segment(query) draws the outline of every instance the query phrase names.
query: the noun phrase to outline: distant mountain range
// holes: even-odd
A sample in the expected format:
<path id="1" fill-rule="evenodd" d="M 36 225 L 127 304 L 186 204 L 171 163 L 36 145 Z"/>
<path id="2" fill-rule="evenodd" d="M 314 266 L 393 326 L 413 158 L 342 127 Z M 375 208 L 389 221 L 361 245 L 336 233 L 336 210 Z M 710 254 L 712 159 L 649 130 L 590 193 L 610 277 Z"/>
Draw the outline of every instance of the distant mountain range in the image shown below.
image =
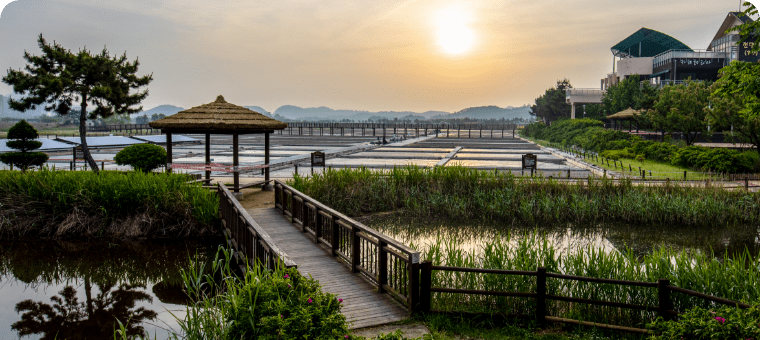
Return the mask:
<path id="1" fill-rule="evenodd" d="M 491 106 L 473 107 L 461 110 L 452 114 L 430 117 L 433 119 L 461 119 L 465 118 L 486 120 L 484 119 L 501 119 L 503 118 L 507 120 L 518 119 L 523 119 L 527 120 L 531 119 L 530 106 L 526 105 L 521 107 L 510 107 L 502 108 L 495 106 Z"/>
<path id="2" fill-rule="evenodd" d="M 259 106 L 243 106 L 249 109 L 277 119 L 283 119 L 301 121 L 341 120 L 346 119 L 358 121 L 389 119 L 410 120 L 449 119 L 505 119 L 509 120 L 518 119 L 531 120 L 530 107 L 527 105 L 519 107 L 508 107 L 502 108 L 495 106 L 470 107 L 453 113 L 438 111 L 415 112 L 407 111 L 382 111 L 376 112 L 360 110 L 338 110 L 323 106 L 319 107 L 306 108 L 290 105 L 283 105 L 271 113 Z M 47 113 L 40 106 L 35 110 L 21 113 L 10 109 L 7 104 L 8 96 L 0 95 L 0 116 L 8 117 L 31 118 L 46 114 L 50 115 L 55 113 Z M 145 115 L 149 117 L 154 114 L 172 115 L 185 109 L 184 108 L 172 105 L 164 104 L 132 115 L 132 119 Z"/>

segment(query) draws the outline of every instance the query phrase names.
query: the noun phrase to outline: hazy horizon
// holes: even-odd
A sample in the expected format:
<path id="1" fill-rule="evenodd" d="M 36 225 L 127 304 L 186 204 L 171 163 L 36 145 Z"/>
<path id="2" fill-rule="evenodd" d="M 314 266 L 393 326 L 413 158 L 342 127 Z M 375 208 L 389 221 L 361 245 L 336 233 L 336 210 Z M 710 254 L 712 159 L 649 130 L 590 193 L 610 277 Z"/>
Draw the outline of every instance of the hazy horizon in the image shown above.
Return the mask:
<path id="1" fill-rule="evenodd" d="M 599 80 L 612 70 L 610 47 L 644 26 L 673 36 L 694 49 L 705 49 L 729 11 L 739 10 L 739 1 L 606 1 L 596 0 L 550 3 L 545 2 L 523 3 L 496 0 L 462 1 L 411 0 L 382 2 L 268 1 L 251 2 L 142 0 L 108 1 L 68 0 L 18 0 L 7 5 L 0 16 L 0 69 L 24 67 L 23 52 L 40 55 L 36 40 L 39 34 L 74 51 L 84 47 L 98 53 L 105 45 L 112 55 L 126 52 L 129 60 L 140 59 L 139 75 L 153 73 L 149 96 L 142 104 L 145 110 L 164 104 L 188 108 L 213 101 L 219 93 L 232 103 L 243 106 L 257 105 L 271 112 L 283 105 L 369 111 L 455 112 L 473 106 L 519 107 L 530 103 L 559 79 L 568 78 L 575 87 L 599 87 Z M 9 94 L 13 89 L 0 82 L 0 93 Z"/>

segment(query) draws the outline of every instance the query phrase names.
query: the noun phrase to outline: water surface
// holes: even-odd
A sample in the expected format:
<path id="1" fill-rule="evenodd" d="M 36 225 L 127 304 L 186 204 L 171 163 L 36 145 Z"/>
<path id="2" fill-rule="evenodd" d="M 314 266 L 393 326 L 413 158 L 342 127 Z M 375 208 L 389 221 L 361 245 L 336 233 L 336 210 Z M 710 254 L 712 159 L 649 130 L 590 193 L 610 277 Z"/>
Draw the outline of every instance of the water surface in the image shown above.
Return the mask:
<path id="1" fill-rule="evenodd" d="M 0 339 L 13 339 L 26 334 L 25 339 L 55 339 L 90 339 L 113 339 L 114 320 L 129 321 L 129 334 L 147 332 L 151 338 L 165 339 L 171 330 L 178 331 L 177 322 L 171 313 L 180 318 L 184 316 L 187 299 L 183 291 L 180 269 L 189 267 L 191 261 L 208 261 L 212 258 L 221 240 L 195 241 L 77 241 L 23 240 L 0 240 Z"/>

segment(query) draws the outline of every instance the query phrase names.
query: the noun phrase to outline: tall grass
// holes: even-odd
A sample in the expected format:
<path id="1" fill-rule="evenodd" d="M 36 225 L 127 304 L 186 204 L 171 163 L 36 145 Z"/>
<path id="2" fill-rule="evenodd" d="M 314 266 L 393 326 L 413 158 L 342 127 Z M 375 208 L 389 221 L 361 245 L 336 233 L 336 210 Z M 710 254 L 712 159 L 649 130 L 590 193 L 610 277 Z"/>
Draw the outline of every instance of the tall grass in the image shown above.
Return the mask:
<path id="1" fill-rule="evenodd" d="M 0 171 L 0 222 L 0 233 L 6 236 L 12 235 L 67 236 L 106 236 L 127 237 L 150 236 L 194 236 L 210 234 L 218 230 L 218 200 L 213 192 L 203 189 L 197 184 L 187 184 L 187 175 L 178 174 L 101 171 L 99 175 L 91 172 L 44 170 L 31 172 Z"/>
<path id="2" fill-rule="evenodd" d="M 461 249 L 454 240 L 442 240 L 422 248 L 422 258 L 432 260 L 434 265 L 481 268 L 535 271 L 538 266 L 546 267 L 547 271 L 572 275 L 610 279 L 655 282 L 659 279 L 669 279 L 672 285 L 738 301 L 754 303 L 760 302 L 760 258 L 745 252 L 730 257 L 706 252 L 689 253 L 662 247 L 642 256 L 631 251 L 617 252 L 605 252 L 589 246 L 566 252 L 557 252 L 545 237 L 535 236 L 514 240 L 509 237 L 497 237 L 483 245 L 482 249 L 469 251 Z M 571 280 L 547 278 L 547 294 L 652 306 L 658 306 L 657 288 L 651 288 L 582 282 Z M 433 271 L 432 286 L 438 287 L 516 292 L 536 292 L 536 277 L 490 274 Z M 445 293 L 433 293 L 433 309 L 514 314 L 532 314 L 535 310 L 534 299 Z M 554 301 L 550 301 L 548 310 L 550 315 L 596 322 L 641 327 L 655 319 L 657 313 L 618 308 Z M 678 293 L 670 293 L 675 309 L 681 311 L 697 306 L 708 308 L 716 306 L 706 301 Z"/>
<path id="3" fill-rule="evenodd" d="M 308 178 L 297 175 L 289 182 L 294 188 L 350 216 L 403 209 L 408 216 L 418 218 L 444 218 L 450 220 L 482 219 L 508 222 L 541 223 L 574 222 L 618 222 L 656 224 L 672 223 L 687 226 L 698 226 L 715 224 L 751 224 L 760 222 L 760 194 L 741 191 L 729 191 L 695 187 L 685 183 L 674 182 L 661 186 L 635 186 L 628 180 L 616 181 L 592 178 L 575 182 L 560 182 L 551 179 L 518 177 L 506 172 L 481 171 L 460 166 L 425 168 L 407 166 L 394 168 L 384 173 L 376 172 L 365 168 L 351 169 L 331 169 Z"/>

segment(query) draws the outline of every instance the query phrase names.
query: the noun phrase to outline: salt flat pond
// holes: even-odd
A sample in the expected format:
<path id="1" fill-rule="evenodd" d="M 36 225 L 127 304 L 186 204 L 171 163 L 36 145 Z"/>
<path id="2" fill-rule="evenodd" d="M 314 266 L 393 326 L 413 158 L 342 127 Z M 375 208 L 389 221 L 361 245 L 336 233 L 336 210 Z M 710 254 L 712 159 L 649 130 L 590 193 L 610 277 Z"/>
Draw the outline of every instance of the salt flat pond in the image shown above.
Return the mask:
<path id="1" fill-rule="evenodd" d="M 630 250 L 639 255 L 644 255 L 664 246 L 679 251 L 708 253 L 713 250 L 716 255 L 743 253 L 746 248 L 753 255 L 760 255 L 760 229 L 756 226 L 720 226 L 695 228 L 670 225 L 629 225 L 617 223 L 603 223 L 590 225 L 562 224 L 551 226 L 530 226 L 497 224 L 481 222 L 454 222 L 438 221 L 434 222 L 412 221 L 396 215 L 389 215 L 384 217 L 375 216 L 366 221 L 368 225 L 418 250 L 424 250 L 435 244 L 441 245 L 444 250 L 448 247 L 460 251 L 477 254 L 481 252 L 484 245 L 500 238 L 513 244 L 524 238 L 537 237 L 545 237 L 558 253 L 566 253 L 589 248 L 609 252 Z"/>
<path id="2" fill-rule="evenodd" d="M 178 331 L 177 323 L 171 313 L 180 318 L 184 317 L 186 299 L 182 289 L 181 269 L 188 268 L 191 261 L 211 261 L 221 240 L 195 241 L 88 241 L 18 240 L 0 240 L 0 339 L 10 339 L 25 335 L 24 339 L 57 338 L 80 339 L 113 339 L 114 319 L 124 322 L 131 319 L 129 329 L 133 335 L 143 329 L 153 338 L 166 339 L 169 328 Z"/>

